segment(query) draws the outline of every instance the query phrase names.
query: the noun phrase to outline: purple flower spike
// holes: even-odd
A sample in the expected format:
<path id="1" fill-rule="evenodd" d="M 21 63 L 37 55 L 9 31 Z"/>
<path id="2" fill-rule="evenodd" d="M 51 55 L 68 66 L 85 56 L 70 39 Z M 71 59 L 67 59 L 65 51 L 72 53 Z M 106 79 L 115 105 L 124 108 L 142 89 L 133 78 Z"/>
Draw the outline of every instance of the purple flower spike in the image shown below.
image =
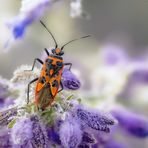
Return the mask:
<path id="1" fill-rule="evenodd" d="M 64 147 L 65 148 L 78 148 L 76 147 L 80 144 L 82 137 L 82 131 L 80 129 L 79 123 L 72 119 L 69 119 L 67 120 L 61 125 L 60 130 L 60 138 L 61 142 Z"/>
<path id="2" fill-rule="evenodd" d="M 114 119 L 104 114 L 102 114 L 95 112 L 89 111 L 81 109 L 77 109 L 77 115 L 79 119 L 91 128 L 97 130 L 103 131 L 108 133 L 109 132 L 110 132 L 109 126 L 112 125 L 116 124 L 115 123 Z"/>
<path id="3" fill-rule="evenodd" d="M 80 83 L 80 82 L 76 77 L 69 69 L 65 68 L 63 71 L 62 78 L 62 83 L 65 89 L 68 89 L 75 90 L 79 89 L 81 84 Z"/>
<path id="4" fill-rule="evenodd" d="M 26 142 L 27 141 L 29 141 L 32 137 L 32 124 L 31 120 L 26 118 L 22 118 L 20 121 L 16 122 L 16 123 L 13 127 L 11 133 L 12 140 L 14 144 L 24 145 Z"/>
<path id="5" fill-rule="evenodd" d="M 120 126 L 125 130 L 132 135 L 140 138 L 144 138 L 148 137 L 148 120 L 145 118 L 135 113 L 130 112 L 123 109 L 117 109 L 112 111 L 112 115 L 118 120 Z"/>
<path id="6" fill-rule="evenodd" d="M 22 119 L 16 123 L 12 129 L 12 131 L 11 135 L 14 145 L 15 143 L 17 147 L 26 148 L 26 147 L 29 148 L 47 148 L 49 147 L 49 143 L 46 130 L 42 123 L 39 120 L 37 116 L 31 116 L 33 117 L 29 118 Z"/>
<path id="7" fill-rule="evenodd" d="M 32 146 L 36 148 L 40 147 L 44 148 L 48 148 L 49 147 L 49 143 L 47 135 L 47 132 L 44 126 L 43 125 L 39 120 L 37 116 L 33 116 L 32 118 L 31 116 L 32 126 L 32 132 L 33 136 L 31 140 L 32 142 Z"/>
<path id="8" fill-rule="evenodd" d="M 38 20 L 39 20 L 41 16 L 42 16 L 44 12 L 49 6 L 51 2 L 51 0 L 32 0 L 34 1 L 26 0 L 22 0 L 21 3 L 21 5 L 20 14 L 16 17 L 10 22 L 7 24 L 10 29 L 12 29 L 12 32 L 15 39 L 22 37 L 27 26 L 28 27 L 33 21 Z"/>

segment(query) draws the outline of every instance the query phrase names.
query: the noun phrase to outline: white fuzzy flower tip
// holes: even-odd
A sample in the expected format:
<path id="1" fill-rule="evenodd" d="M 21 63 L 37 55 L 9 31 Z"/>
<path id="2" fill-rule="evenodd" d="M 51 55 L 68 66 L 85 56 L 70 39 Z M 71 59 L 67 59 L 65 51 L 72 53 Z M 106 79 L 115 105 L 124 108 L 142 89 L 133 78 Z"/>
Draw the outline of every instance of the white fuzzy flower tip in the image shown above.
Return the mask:
<path id="1" fill-rule="evenodd" d="M 82 0 L 71 0 L 70 6 L 71 10 L 70 15 L 72 18 L 79 17 L 87 17 L 86 13 L 83 11 L 82 6 Z"/>

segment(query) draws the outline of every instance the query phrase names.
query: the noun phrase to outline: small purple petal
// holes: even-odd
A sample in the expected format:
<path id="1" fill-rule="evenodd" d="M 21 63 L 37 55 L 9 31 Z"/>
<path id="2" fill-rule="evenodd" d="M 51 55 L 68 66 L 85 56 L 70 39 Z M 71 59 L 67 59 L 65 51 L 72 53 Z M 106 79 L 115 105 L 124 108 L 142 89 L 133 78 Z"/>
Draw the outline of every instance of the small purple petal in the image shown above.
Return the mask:
<path id="1" fill-rule="evenodd" d="M 83 143 L 79 145 L 78 148 L 91 148 L 91 146 L 90 145 L 86 143 Z"/>
<path id="2" fill-rule="evenodd" d="M 135 113 L 130 112 L 123 109 L 116 109 L 112 111 L 112 115 L 118 120 L 120 126 L 125 130 L 132 135 L 140 138 L 144 138 L 148 137 L 148 120 L 145 118 Z"/>
<path id="3" fill-rule="evenodd" d="M 77 109 L 77 114 L 78 118 L 91 128 L 97 130 L 103 131 L 108 133 L 109 131 L 110 133 L 109 125 L 114 125 L 115 123 L 114 119 L 110 116 L 103 114 L 101 114 L 96 112 L 90 111 L 92 112 L 85 110 L 81 109 Z"/>
<path id="4" fill-rule="evenodd" d="M 92 144 L 96 142 L 96 140 L 93 135 L 87 132 L 84 132 L 82 138 L 82 142 L 85 143 L 91 143 Z"/>
<path id="5" fill-rule="evenodd" d="M 79 123 L 76 121 L 72 119 L 68 119 L 61 125 L 60 130 L 60 139 L 63 146 L 67 148 L 75 148 L 80 144 L 82 137 L 82 131 L 80 129 Z"/>
<path id="6" fill-rule="evenodd" d="M 59 138 L 59 133 L 56 131 L 55 130 L 52 126 L 49 130 L 48 128 L 48 136 L 50 140 L 51 141 L 56 144 L 61 145 L 60 136 Z"/>
<path id="7" fill-rule="evenodd" d="M 65 89 L 68 89 L 75 90 L 79 89 L 81 84 L 80 83 L 80 82 L 76 77 L 70 70 L 65 68 L 63 71 L 62 78 L 62 83 Z"/>

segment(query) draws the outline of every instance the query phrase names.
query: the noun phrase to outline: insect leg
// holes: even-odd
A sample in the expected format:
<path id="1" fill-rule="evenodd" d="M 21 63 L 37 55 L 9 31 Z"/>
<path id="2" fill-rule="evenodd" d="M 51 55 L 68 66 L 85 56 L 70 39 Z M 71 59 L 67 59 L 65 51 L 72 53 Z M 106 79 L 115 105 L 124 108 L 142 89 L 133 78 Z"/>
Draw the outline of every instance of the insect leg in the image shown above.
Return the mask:
<path id="1" fill-rule="evenodd" d="M 61 88 L 58 92 L 58 93 L 62 91 L 64 87 L 63 86 L 62 82 L 60 80 L 60 84 Z"/>
<path id="2" fill-rule="evenodd" d="M 69 66 L 69 70 L 71 70 L 72 64 L 73 63 L 64 63 L 65 66 L 69 65 L 67 66 Z"/>
<path id="3" fill-rule="evenodd" d="M 27 105 L 29 102 L 29 97 L 30 85 L 38 80 L 40 78 L 36 78 L 34 79 L 28 83 L 27 96 Z"/>
<path id="4" fill-rule="evenodd" d="M 49 56 L 49 53 L 47 49 L 45 47 L 44 49 L 45 51 L 48 56 Z"/>
<path id="5" fill-rule="evenodd" d="M 35 58 L 33 63 L 32 68 L 31 70 L 24 70 L 27 71 L 33 71 L 35 64 L 37 61 L 41 64 L 43 65 L 43 61 L 38 58 Z"/>

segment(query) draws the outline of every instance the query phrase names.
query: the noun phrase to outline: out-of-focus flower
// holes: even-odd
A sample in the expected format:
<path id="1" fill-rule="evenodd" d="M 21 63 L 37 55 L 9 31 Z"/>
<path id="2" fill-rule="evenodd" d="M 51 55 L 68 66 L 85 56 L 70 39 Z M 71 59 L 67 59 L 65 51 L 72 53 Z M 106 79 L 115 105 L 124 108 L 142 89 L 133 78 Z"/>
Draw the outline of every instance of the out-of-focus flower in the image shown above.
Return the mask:
<path id="1" fill-rule="evenodd" d="M 121 93 L 125 86 L 127 82 L 129 74 L 127 63 L 129 62 L 127 57 L 123 50 L 120 46 L 111 45 L 107 45 L 103 47 L 102 47 L 100 52 L 99 53 L 100 61 L 97 62 L 101 64 L 92 72 L 91 81 L 91 86 L 93 95 L 97 96 L 97 98 L 99 97 L 100 99 L 103 98 L 113 101 L 117 98 L 117 96 Z"/>
<path id="2" fill-rule="evenodd" d="M 82 0 L 71 0 L 70 6 L 71 8 L 70 16 L 74 18 L 77 17 L 85 17 L 86 19 L 87 15 L 83 10 L 82 5 Z"/>
<path id="3" fill-rule="evenodd" d="M 107 44 L 109 45 L 106 45 L 101 48 L 101 51 L 100 55 L 101 53 L 101 58 L 105 65 L 106 64 L 111 66 L 118 65 L 122 65 L 128 63 L 128 57 L 122 48 L 122 47 L 112 44 Z"/>
<path id="4" fill-rule="evenodd" d="M 13 89 L 11 87 L 11 82 L 10 84 L 9 80 L 5 79 L 0 76 L 0 106 L 1 110 L 3 108 L 9 107 L 7 106 L 12 105 L 14 104 L 14 100 Z"/>
<path id="5" fill-rule="evenodd" d="M 28 0 L 22 0 L 21 2 L 21 6 L 19 15 L 17 16 L 13 19 L 7 24 L 10 29 L 12 29 L 13 36 L 15 39 L 20 38 L 22 37 L 27 26 L 31 24 L 33 21 L 37 20 L 41 19 L 40 18 L 50 5 L 50 3 L 53 1 L 49 0 L 36 0 L 32 1 Z"/>
<path id="6" fill-rule="evenodd" d="M 80 144 L 82 137 L 82 131 L 81 131 L 79 123 L 75 120 L 71 118 L 72 119 L 68 119 L 61 124 L 60 131 L 60 138 L 62 145 L 66 148 L 75 148 Z"/>
<path id="7" fill-rule="evenodd" d="M 112 138 L 111 138 L 104 144 L 104 148 L 126 148 L 126 144 L 125 146 L 124 144 L 117 141 Z"/>
<path id="8" fill-rule="evenodd" d="M 9 84 L 7 80 L 2 78 L 1 76 L 0 78 L 0 107 L 3 107 L 6 99 L 8 96 L 9 90 L 8 92 Z"/>
<path id="9" fill-rule="evenodd" d="M 100 112 L 94 111 L 96 112 L 92 111 L 88 111 L 80 108 L 78 109 L 77 109 L 76 113 L 78 117 L 81 121 L 82 122 L 83 122 L 89 127 L 95 130 L 98 130 L 103 131 L 108 133 L 109 132 L 110 132 L 109 126 L 114 125 L 115 123 L 115 121 L 113 117 L 112 117 L 108 114 L 107 114 Z"/>
<path id="10" fill-rule="evenodd" d="M 34 147 L 36 148 L 40 147 L 44 148 L 48 148 L 49 144 L 49 143 L 46 130 L 44 126 L 36 115 L 33 116 L 29 118 L 20 119 L 13 127 L 12 130 L 11 135 L 13 143 L 20 146 L 21 147 L 26 147 L 30 148 Z"/>
<path id="11" fill-rule="evenodd" d="M 64 87 L 64 88 L 74 90 L 76 90 L 80 88 L 80 82 L 76 77 L 70 70 L 65 68 L 63 71 L 62 76 L 62 83 Z"/>
<path id="12" fill-rule="evenodd" d="M 140 138 L 144 138 L 148 137 L 148 120 L 140 115 L 139 115 L 135 113 L 130 112 L 124 109 L 116 108 L 118 109 L 113 109 L 112 111 L 112 115 L 118 120 L 119 124 L 121 127 L 122 128 L 127 132 L 132 135 Z"/>

